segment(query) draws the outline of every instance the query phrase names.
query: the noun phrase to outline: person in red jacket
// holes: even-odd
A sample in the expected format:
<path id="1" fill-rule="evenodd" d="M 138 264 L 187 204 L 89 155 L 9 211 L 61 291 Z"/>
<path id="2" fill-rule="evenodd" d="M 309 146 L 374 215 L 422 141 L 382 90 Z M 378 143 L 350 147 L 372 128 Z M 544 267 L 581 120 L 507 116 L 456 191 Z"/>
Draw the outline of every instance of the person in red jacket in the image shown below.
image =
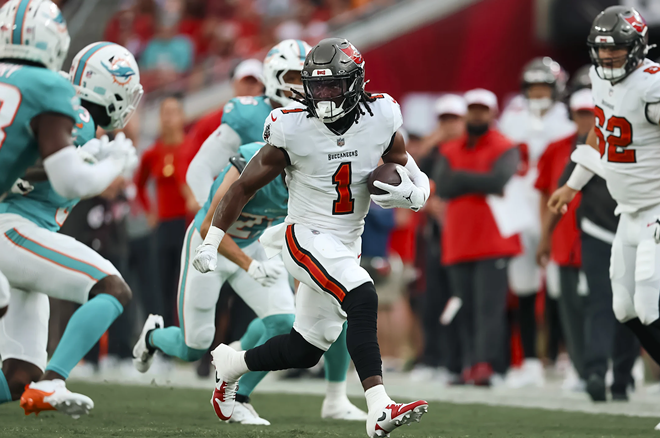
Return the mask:
<path id="1" fill-rule="evenodd" d="M 546 207 L 550 196 L 560 185 L 560 179 L 576 145 L 584 143 L 587 135 L 594 128 L 594 105 L 590 89 L 582 89 L 572 95 L 570 101 L 571 116 L 576 125 L 576 133 L 550 144 L 538 161 L 538 176 L 534 187 L 541 192 L 540 203 L 542 233 L 537 253 L 537 263 L 542 267 L 546 267 L 548 293 L 559 293 L 558 303 L 560 322 L 566 341 L 568 353 L 580 380 L 570 384 L 570 389 L 584 390 L 586 379 L 584 353 L 585 349 L 584 312 L 586 289 L 584 283 L 580 288 L 581 249 L 580 232 L 577 221 L 576 212 L 580 202 L 580 194 L 569 204 L 567 212 L 563 215 L 555 215 Z"/>
<path id="2" fill-rule="evenodd" d="M 463 377 L 465 381 L 480 385 L 489 385 L 493 373 L 492 366 L 500 357 L 505 344 L 505 321 L 506 299 L 508 288 L 507 267 L 510 259 L 521 252 L 521 246 L 517 234 L 506 238 L 501 235 L 487 200 L 487 195 L 502 195 L 507 182 L 517 171 L 520 159 L 518 149 L 493 127 L 497 109 L 497 99 L 492 92 L 480 88 L 466 93 L 465 98 L 468 108 L 466 117 L 467 134 L 456 140 L 446 143 L 441 151 L 442 159 L 434 175 L 439 196 L 448 200 L 445 222 L 442 235 L 442 261 L 447 267 L 454 295 L 461 299 L 462 305 L 457 315 L 463 354 Z"/>
<path id="3" fill-rule="evenodd" d="M 174 312 L 176 301 L 176 294 L 180 265 L 180 256 L 187 224 L 186 216 L 195 214 L 198 210 L 199 206 L 185 181 L 187 166 L 184 156 L 185 135 L 183 110 L 180 101 L 175 97 L 169 97 L 163 100 L 160 110 L 161 135 L 151 148 L 143 154 L 135 180 L 138 199 L 147 215 L 149 225 L 157 228 L 158 268 L 160 275 L 165 322 L 167 326 L 175 323 Z M 147 185 L 151 179 L 155 182 L 157 204 L 154 206 L 148 194 Z"/>

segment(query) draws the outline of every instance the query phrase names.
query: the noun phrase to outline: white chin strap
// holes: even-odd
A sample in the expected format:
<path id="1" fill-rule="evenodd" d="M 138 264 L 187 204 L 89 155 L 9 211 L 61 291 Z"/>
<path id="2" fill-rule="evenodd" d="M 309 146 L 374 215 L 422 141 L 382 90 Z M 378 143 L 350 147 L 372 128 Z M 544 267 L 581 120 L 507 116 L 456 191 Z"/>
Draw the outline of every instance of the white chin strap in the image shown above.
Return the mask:
<path id="1" fill-rule="evenodd" d="M 334 102 L 330 101 L 321 101 L 316 104 L 316 111 L 318 118 L 327 123 L 333 122 L 337 120 L 342 117 L 344 112 L 342 108 L 337 107 Z"/>
<path id="2" fill-rule="evenodd" d="M 622 67 L 618 68 L 611 68 L 599 66 L 595 68 L 600 77 L 609 80 L 615 80 L 625 76 L 626 72 L 625 68 Z"/>

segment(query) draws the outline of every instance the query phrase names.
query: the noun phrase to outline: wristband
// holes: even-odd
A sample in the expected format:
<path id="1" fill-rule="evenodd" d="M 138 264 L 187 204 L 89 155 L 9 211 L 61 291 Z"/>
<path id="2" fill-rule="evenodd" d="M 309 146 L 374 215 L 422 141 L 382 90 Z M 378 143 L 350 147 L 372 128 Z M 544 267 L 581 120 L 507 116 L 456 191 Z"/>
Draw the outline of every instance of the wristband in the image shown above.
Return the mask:
<path id="1" fill-rule="evenodd" d="M 215 248 L 218 248 L 222 240 L 226 233 L 219 228 L 212 225 L 208 231 L 203 243 L 205 245 L 211 245 Z"/>
<path id="2" fill-rule="evenodd" d="M 595 174 L 580 164 L 577 164 L 575 168 L 571 174 L 566 184 L 570 188 L 574 190 L 579 191 L 589 182 L 594 175 Z"/>

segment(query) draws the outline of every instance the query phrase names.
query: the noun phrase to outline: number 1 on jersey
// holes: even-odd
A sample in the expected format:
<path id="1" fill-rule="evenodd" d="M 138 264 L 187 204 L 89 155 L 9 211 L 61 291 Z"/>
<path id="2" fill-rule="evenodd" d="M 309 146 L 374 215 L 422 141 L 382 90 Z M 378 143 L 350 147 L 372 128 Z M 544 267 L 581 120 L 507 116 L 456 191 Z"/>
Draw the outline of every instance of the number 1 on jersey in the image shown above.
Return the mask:
<path id="1" fill-rule="evenodd" d="M 333 174 L 332 181 L 336 188 L 338 197 L 333 203 L 332 215 L 338 215 L 351 214 L 354 210 L 354 201 L 350 187 L 352 180 L 351 162 L 344 162 L 346 163 L 341 163 L 336 172 Z"/>

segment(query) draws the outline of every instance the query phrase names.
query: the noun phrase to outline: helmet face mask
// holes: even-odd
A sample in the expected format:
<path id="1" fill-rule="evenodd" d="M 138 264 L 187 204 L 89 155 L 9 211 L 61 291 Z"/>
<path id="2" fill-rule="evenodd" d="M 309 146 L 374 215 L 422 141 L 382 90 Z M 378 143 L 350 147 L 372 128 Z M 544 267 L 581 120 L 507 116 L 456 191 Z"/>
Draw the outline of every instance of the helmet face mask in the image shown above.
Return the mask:
<path id="1" fill-rule="evenodd" d="M 587 42 L 592 63 L 601 79 L 617 82 L 622 80 L 635 70 L 644 59 L 649 49 L 648 42 L 648 28 L 643 18 L 634 8 L 621 6 L 613 6 L 606 9 L 598 15 L 594 21 Z M 611 53 L 616 51 L 623 53 L 612 56 L 602 56 L 602 52 Z M 600 50 L 606 48 L 610 50 Z"/>
<path id="2" fill-rule="evenodd" d="M 305 93 L 305 102 L 311 113 L 326 123 L 332 123 L 349 114 L 360 102 L 364 89 L 364 62 L 361 55 L 353 45 L 345 39 L 330 38 L 320 42 L 308 55 L 302 73 L 302 77 Z"/>

